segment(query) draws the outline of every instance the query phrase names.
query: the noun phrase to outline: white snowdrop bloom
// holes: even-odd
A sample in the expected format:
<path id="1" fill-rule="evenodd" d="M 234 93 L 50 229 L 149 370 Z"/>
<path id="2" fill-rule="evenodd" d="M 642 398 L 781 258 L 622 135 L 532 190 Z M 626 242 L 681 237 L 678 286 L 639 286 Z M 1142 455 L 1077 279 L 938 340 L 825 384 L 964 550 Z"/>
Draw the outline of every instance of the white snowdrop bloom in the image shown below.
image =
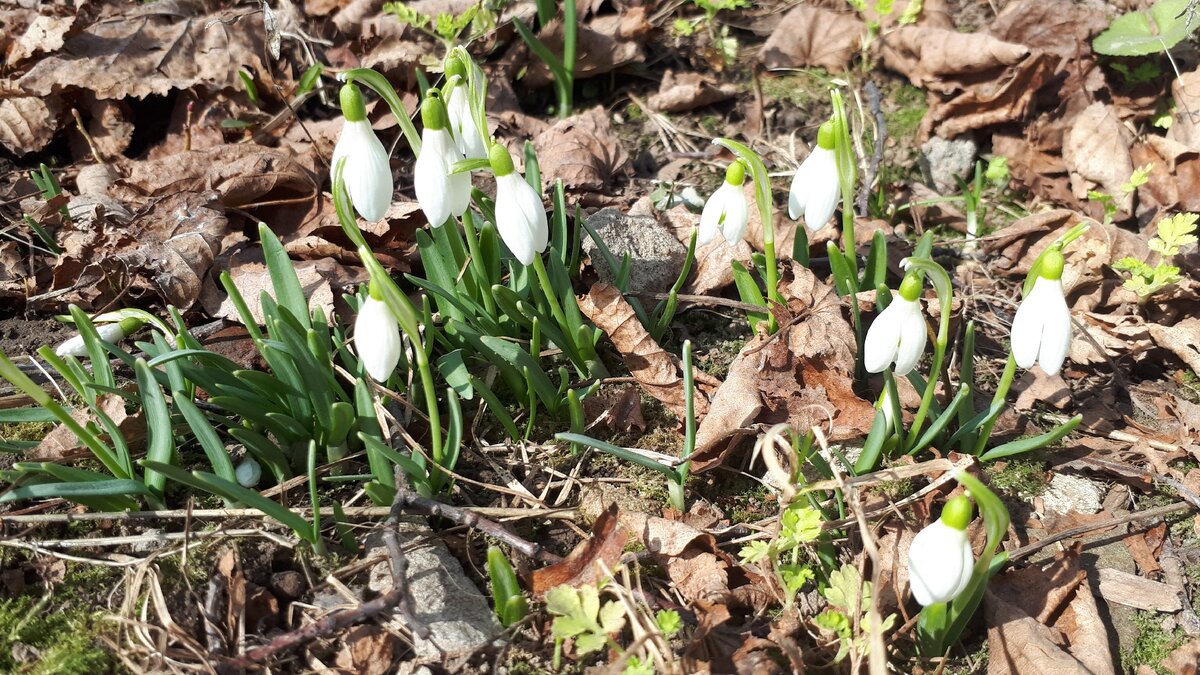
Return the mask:
<path id="1" fill-rule="evenodd" d="M 908 553 L 909 585 L 915 599 L 923 606 L 949 602 L 961 594 L 971 580 L 974 564 L 974 557 L 966 531 L 972 517 L 973 506 L 966 496 L 960 495 L 948 501 L 939 520 L 926 527 L 913 538 Z"/>
<path id="2" fill-rule="evenodd" d="M 467 159 L 482 159 L 487 158 L 487 146 L 472 118 L 469 97 L 469 92 L 465 84 L 461 84 L 451 89 L 447 96 L 446 106 L 450 125 L 457 148 Z"/>
<path id="3" fill-rule="evenodd" d="M 400 357 L 402 347 L 398 322 L 389 307 L 381 300 L 368 296 L 359 308 L 354 325 L 354 338 L 358 355 L 363 367 L 372 378 L 379 382 L 385 382 L 395 369 Z"/>
<path id="4" fill-rule="evenodd" d="M 898 376 L 907 375 L 915 367 L 923 353 L 927 342 L 927 328 L 919 300 L 921 285 L 920 277 L 914 273 L 905 276 L 897 295 L 888 306 L 876 318 L 868 330 L 864 344 L 864 366 L 868 372 L 879 373 L 894 363 L 894 373 Z"/>
<path id="5" fill-rule="evenodd" d="M 1062 252 L 1053 247 L 1044 257 L 1031 290 L 1021 303 L 1012 324 L 1010 339 L 1012 353 L 1018 366 L 1027 369 L 1037 363 L 1047 375 L 1054 376 L 1059 372 L 1069 351 L 1072 335 L 1071 317 L 1064 295 L 1061 279 L 1064 262 Z"/>
<path id="6" fill-rule="evenodd" d="M 699 225 L 698 244 L 705 245 L 712 241 L 719 230 L 727 242 L 734 245 L 741 241 L 744 235 L 748 220 L 748 207 L 742 186 L 745 178 L 745 167 L 740 160 L 729 165 L 724 182 L 708 199 L 702 212 Z"/>
<path id="7" fill-rule="evenodd" d="M 429 89 L 422 104 L 422 118 L 424 126 L 422 133 L 422 146 L 414 167 L 414 188 L 418 202 L 432 227 L 441 227 L 451 216 L 459 217 L 466 211 L 470 203 L 471 183 L 469 172 L 451 173 L 453 165 L 464 159 L 450 131 L 447 112 L 437 89 Z"/>
<path id="8" fill-rule="evenodd" d="M 840 185 L 834 150 L 834 134 L 832 121 L 828 121 L 819 128 L 817 145 L 797 170 L 791 184 L 788 200 L 789 217 L 795 220 L 803 214 L 805 227 L 812 233 L 823 228 L 833 215 L 840 197 Z"/>
<path id="9" fill-rule="evenodd" d="M 138 319 L 126 319 L 119 322 L 102 324 L 95 326 L 97 333 L 102 341 L 115 345 L 130 334 L 137 331 L 144 323 Z M 81 334 L 77 334 L 56 346 L 55 354 L 61 357 L 71 356 L 82 358 L 89 356 L 85 342 Z"/>
<path id="10" fill-rule="evenodd" d="M 511 158 L 506 148 L 498 144 L 492 147 L 489 159 L 497 184 L 495 204 L 496 224 L 498 233 L 505 244 L 522 265 L 530 265 L 536 256 L 545 250 L 548 244 L 548 223 L 545 208 L 540 196 L 514 168 Z"/>
<path id="11" fill-rule="evenodd" d="M 343 86 L 340 94 L 344 123 L 332 157 L 333 166 L 335 170 L 341 159 L 345 159 L 342 177 L 351 201 L 359 215 L 372 222 L 382 219 L 391 203 L 394 189 L 388 154 L 367 120 L 362 96 L 356 85 L 350 83 Z"/>
<path id="12" fill-rule="evenodd" d="M 235 469 L 235 476 L 238 483 L 241 487 L 252 488 L 257 486 L 261 479 L 262 473 L 261 467 L 257 461 L 250 457 L 246 457 Z"/>

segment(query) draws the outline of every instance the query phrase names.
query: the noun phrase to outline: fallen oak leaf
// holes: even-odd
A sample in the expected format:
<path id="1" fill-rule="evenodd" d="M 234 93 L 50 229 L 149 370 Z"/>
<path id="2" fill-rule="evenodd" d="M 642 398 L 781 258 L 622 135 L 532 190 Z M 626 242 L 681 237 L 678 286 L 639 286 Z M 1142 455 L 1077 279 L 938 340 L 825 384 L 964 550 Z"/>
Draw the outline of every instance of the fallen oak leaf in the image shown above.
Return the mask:
<path id="1" fill-rule="evenodd" d="M 862 37 L 865 31 L 864 22 L 852 11 L 835 11 L 807 4 L 796 5 L 787 13 L 775 28 L 763 46 L 759 58 L 767 69 L 807 67 L 823 67 L 834 72 L 846 70 L 850 62 L 859 51 Z"/>
<path id="2" fill-rule="evenodd" d="M 580 309 L 595 325 L 603 330 L 617 348 L 633 376 L 646 392 L 664 404 L 681 421 L 685 416 L 685 394 L 678 360 L 659 346 L 641 324 L 633 309 L 616 287 L 600 282 L 593 284 L 588 294 L 577 298 Z M 696 418 L 702 418 L 708 411 L 708 401 L 698 386 L 694 400 Z"/>
<path id="3" fill-rule="evenodd" d="M 606 576 L 607 572 L 615 568 L 625 547 L 629 534 L 621 522 L 620 511 L 614 502 L 599 516 L 593 525 L 591 536 L 574 548 L 567 557 L 556 563 L 533 571 L 530 580 L 530 591 L 539 596 L 551 589 L 565 584 L 574 587 L 597 583 Z"/>

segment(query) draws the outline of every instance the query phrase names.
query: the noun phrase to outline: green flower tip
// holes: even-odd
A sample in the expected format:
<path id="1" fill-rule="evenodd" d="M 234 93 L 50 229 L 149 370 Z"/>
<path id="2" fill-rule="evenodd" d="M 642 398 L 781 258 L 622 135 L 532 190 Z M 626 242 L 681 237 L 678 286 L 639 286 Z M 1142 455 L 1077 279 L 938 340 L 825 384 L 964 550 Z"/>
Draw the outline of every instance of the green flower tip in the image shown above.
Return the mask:
<path id="1" fill-rule="evenodd" d="M 427 92 L 421 106 L 422 123 L 427 130 L 443 130 L 449 127 L 448 115 L 439 90 L 431 87 Z"/>
<path id="2" fill-rule="evenodd" d="M 1065 260 L 1060 248 L 1058 246 L 1054 246 L 1047 251 L 1043 258 L 1039 267 L 1038 274 L 1043 278 L 1053 281 L 1061 279 L 1065 263 Z"/>
<path id="3" fill-rule="evenodd" d="M 145 322 L 137 318 L 130 317 L 121 320 L 119 323 L 120 328 L 127 336 L 133 334 L 143 326 Z"/>
<path id="4" fill-rule="evenodd" d="M 498 143 L 492 146 L 489 151 L 489 161 L 493 174 L 497 177 L 502 177 L 511 174 L 514 170 L 514 165 L 511 157 L 506 147 Z"/>
<path id="5" fill-rule="evenodd" d="M 725 182 L 735 186 L 741 186 L 745 178 L 746 168 L 744 164 L 740 159 L 730 164 L 727 169 L 725 178 Z"/>
<path id="6" fill-rule="evenodd" d="M 379 301 L 383 301 L 383 292 L 381 284 L 373 277 L 369 280 L 368 289 L 368 294 L 370 298 Z"/>
<path id="7" fill-rule="evenodd" d="M 466 69 L 464 64 L 457 54 L 451 53 L 444 62 L 444 73 L 447 80 L 455 76 L 465 79 L 466 73 Z"/>
<path id="8" fill-rule="evenodd" d="M 910 302 L 915 301 L 920 297 L 922 289 L 922 283 L 920 275 L 914 271 L 906 274 L 898 290 L 900 297 Z"/>
<path id="9" fill-rule="evenodd" d="M 958 495 L 947 502 L 939 519 L 948 526 L 961 531 L 965 531 L 973 518 L 974 506 L 970 499 L 964 495 Z"/>
<path id="10" fill-rule="evenodd" d="M 836 135 L 835 123 L 832 118 L 820 125 L 817 137 L 817 146 L 826 150 L 834 150 Z"/>
<path id="11" fill-rule="evenodd" d="M 351 83 L 347 83 L 340 89 L 340 104 L 343 115 L 346 121 L 351 122 L 356 122 L 366 120 L 365 104 L 361 92 L 355 84 Z"/>

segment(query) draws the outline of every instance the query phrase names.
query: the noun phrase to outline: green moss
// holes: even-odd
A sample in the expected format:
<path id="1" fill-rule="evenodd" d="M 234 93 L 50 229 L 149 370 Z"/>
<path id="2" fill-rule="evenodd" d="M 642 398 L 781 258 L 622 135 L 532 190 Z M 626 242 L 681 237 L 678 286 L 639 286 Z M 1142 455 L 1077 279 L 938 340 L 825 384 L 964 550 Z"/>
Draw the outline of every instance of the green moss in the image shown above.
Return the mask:
<path id="1" fill-rule="evenodd" d="M 0 424 L 0 441 L 40 441 L 54 427 L 54 423 L 34 422 L 13 422 Z"/>
<path id="2" fill-rule="evenodd" d="M 832 79 L 826 70 L 819 68 L 810 69 L 799 69 L 778 77 L 765 77 L 761 79 L 760 84 L 763 95 L 769 99 L 803 108 L 814 103 L 825 103 Z"/>
<path id="3" fill-rule="evenodd" d="M 625 109 L 625 114 L 628 121 L 639 121 L 645 118 L 644 112 L 638 104 L 630 102 Z"/>
<path id="4" fill-rule="evenodd" d="M 1146 665 L 1162 675 L 1167 675 L 1168 671 L 1161 664 L 1186 638 L 1178 627 L 1170 631 L 1165 630 L 1162 625 L 1162 616 L 1154 612 L 1138 611 L 1133 615 L 1132 620 L 1139 632 L 1131 648 L 1121 650 L 1122 669 L 1128 672 L 1136 671 L 1139 666 Z"/>
<path id="5" fill-rule="evenodd" d="M 1025 459 L 1017 459 L 986 466 L 985 471 L 988 476 L 991 486 L 998 490 L 1008 497 L 1025 500 L 1041 495 L 1045 490 L 1048 484 L 1045 462 Z"/>
<path id="6" fill-rule="evenodd" d="M 925 93 L 922 89 L 907 84 L 900 84 L 888 99 L 891 105 L 885 106 L 884 115 L 888 130 L 888 135 L 893 138 L 910 138 L 914 137 L 928 110 Z"/>
<path id="7" fill-rule="evenodd" d="M 51 607 L 52 596 L 45 596 L 40 600 L 27 597 L 0 600 L 0 672 L 19 672 L 29 675 L 88 675 L 94 673 L 113 672 L 118 667 L 111 655 L 98 645 L 97 636 L 100 632 L 100 614 L 91 614 L 70 604 Z"/>

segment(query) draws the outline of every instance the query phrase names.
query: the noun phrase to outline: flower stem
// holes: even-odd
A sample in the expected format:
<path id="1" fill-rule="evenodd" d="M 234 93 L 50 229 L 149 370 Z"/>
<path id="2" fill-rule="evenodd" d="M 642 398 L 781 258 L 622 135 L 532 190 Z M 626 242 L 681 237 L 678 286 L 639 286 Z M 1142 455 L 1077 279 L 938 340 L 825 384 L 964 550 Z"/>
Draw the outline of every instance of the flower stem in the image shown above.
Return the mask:
<path id="1" fill-rule="evenodd" d="M 1017 365 L 1014 356 L 1010 353 L 1006 365 L 998 384 L 990 407 L 995 411 L 992 417 L 985 422 L 977 438 L 974 455 L 979 456 L 985 449 L 992 430 L 998 418 L 998 408 L 1004 401 L 1015 377 Z"/>
<path id="2" fill-rule="evenodd" d="M 952 284 L 948 274 L 939 264 L 928 258 L 909 258 L 910 269 L 915 269 L 925 273 L 929 277 L 937 292 L 940 305 L 939 328 L 934 347 L 934 358 L 920 406 L 914 418 L 907 438 L 904 445 L 906 451 L 917 443 L 924 422 L 928 414 L 940 377 L 949 338 L 949 328 L 952 303 Z"/>

